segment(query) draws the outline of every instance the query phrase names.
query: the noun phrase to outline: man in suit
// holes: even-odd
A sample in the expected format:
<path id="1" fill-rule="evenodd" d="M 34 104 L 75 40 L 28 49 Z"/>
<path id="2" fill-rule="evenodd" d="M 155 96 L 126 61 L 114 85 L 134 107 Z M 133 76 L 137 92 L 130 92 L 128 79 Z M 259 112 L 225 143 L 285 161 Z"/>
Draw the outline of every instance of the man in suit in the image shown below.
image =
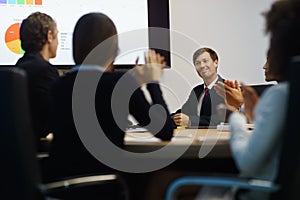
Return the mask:
<path id="1" fill-rule="evenodd" d="M 218 81 L 224 82 L 224 79 L 220 77 L 217 72 L 218 64 L 218 57 L 217 53 L 213 50 L 209 48 L 200 48 L 194 53 L 193 58 L 193 62 L 197 71 L 198 75 L 203 79 L 204 83 L 195 87 L 191 92 L 188 99 L 181 109 L 177 111 L 173 118 L 177 126 L 213 126 L 217 125 L 225 120 L 225 113 L 220 113 L 218 109 L 218 105 L 225 103 L 223 98 L 219 97 L 213 87 Z"/>
<path id="2" fill-rule="evenodd" d="M 36 141 L 39 149 L 40 149 L 40 138 L 46 137 L 52 131 L 49 124 L 50 108 L 50 90 L 55 79 L 59 77 L 57 69 L 49 63 L 49 59 L 56 57 L 56 53 L 58 45 L 58 32 L 56 22 L 47 14 L 39 12 L 35 12 L 30 15 L 25 19 L 24 19 L 20 28 L 20 33 L 21 45 L 25 52 L 24 56 L 17 61 L 16 66 L 24 70 L 25 70 L 27 76 L 31 117 L 34 133 L 36 137 Z"/>

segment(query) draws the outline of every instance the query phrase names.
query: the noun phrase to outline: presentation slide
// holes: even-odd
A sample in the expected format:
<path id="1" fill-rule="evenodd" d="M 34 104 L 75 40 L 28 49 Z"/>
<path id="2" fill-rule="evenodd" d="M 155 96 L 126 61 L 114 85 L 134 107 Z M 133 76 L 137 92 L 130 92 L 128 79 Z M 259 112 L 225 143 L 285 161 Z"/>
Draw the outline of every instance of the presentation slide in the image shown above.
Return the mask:
<path id="1" fill-rule="evenodd" d="M 19 29 L 23 19 L 32 13 L 38 11 L 48 14 L 57 22 L 59 33 L 59 44 L 56 58 L 50 60 L 51 64 L 64 65 L 70 65 L 74 64 L 72 53 L 72 36 L 73 30 L 78 19 L 83 15 L 90 12 L 101 12 L 109 16 L 114 22 L 120 35 L 131 31 L 144 29 L 148 28 L 148 17 L 147 0 L 132 0 L 128 1 L 120 0 L 112 0 L 108 1 L 104 0 L 75 0 L 0 0 L 0 9 L 1 17 L 0 24 L 0 65 L 14 65 L 20 57 L 25 53 L 21 46 L 19 33 Z M 120 49 L 118 58 L 116 60 L 115 64 L 134 64 L 137 57 L 143 55 L 144 49 L 134 49 L 128 50 L 128 41 L 124 41 L 127 37 L 120 37 L 119 42 L 119 47 Z M 140 35 L 139 38 L 145 47 L 149 46 L 147 31 L 143 31 L 142 40 Z"/>

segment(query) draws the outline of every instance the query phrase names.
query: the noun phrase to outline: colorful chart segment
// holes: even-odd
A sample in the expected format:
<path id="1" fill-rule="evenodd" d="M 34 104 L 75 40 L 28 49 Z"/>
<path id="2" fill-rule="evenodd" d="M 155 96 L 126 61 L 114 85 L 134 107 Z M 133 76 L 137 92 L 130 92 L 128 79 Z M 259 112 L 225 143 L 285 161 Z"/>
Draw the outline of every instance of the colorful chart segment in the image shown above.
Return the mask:
<path id="1" fill-rule="evenodd" d="M 44 0 L 0 0 L 0 4 L 8 4 L 13 5 L 11 4 L 26 5 L 42 5 L 42 1 Z"/>
<path id="2" fill-rule="evenodd" d="M 6 30 L 5 37 L 5 42 L 9 50 L 17 54 L 24 54 L 24 50 L 21 48 L 20 33 L 20 23 L 16 23 L 12 25 Z"/>

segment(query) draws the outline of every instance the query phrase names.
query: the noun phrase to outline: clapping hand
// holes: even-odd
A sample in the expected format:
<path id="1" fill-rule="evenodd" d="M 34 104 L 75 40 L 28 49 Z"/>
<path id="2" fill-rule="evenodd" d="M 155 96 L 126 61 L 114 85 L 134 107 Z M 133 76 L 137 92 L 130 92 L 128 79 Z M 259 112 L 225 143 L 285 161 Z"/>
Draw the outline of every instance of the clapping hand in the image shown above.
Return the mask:
<path id="1" fill-rule="evenodd" d="M 238 82 L 236 79 L 234 82 L 229 80 L 225 80 L 224 83 L 220 81 L 216 84 L 215 83 L 214 89 L 215 89 L 217 94 L 223 98 L 228 106 L 232 106 L 237 109 L 244 103 L 244 101 L 241 89 L 239 86 Z"/>
<path id="2" fill-rule="evenodd" d="M 247 117 L 250 121 L 253 121 L 254 119 L 254 108 L 256 105 L 259 99 L 259 98 L 256 92 L 252 87 L 242 84 L 242 92 L 244 99 L 244 112 Z"/>
<path id="3" fill-rule="evenodd" d="M 157 82 L 159 82 L 162 74 L 163 73 L 163 69 L 166 65 L 166 63 L 164 57 L 157 53 L 153 50 L 149 50 L 149 51 L 145 53 L 145 65 L 141 65 L 137 64 L 138 60 L 138 58 L 136 62 L 136 72 L 137 79 L 140 83 L 141 84 Z"/>

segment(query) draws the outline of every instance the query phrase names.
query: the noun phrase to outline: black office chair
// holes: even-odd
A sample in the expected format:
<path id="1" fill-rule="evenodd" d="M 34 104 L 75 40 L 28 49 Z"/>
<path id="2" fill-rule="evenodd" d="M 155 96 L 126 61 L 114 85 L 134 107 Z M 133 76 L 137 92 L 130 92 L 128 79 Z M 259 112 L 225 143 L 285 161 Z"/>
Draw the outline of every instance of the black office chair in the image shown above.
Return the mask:
<path id="1" fill-rule="evenodd" d="M 24 72 L 15 68 L 11 67 L 9 68 L 0 68 L 0 89 L 1 93 L 0 104 L 0 124 L 1 122 L 0 131 L 1 129 L 0 136 L 1 159 L 2 166 L 1 175 L 2 179 L 1 184 L 1 194 L 12 199 L 37 199 L 38 190 L 35 186 L 39 184 L 38 167 L 34 164 L 36 159 L 32 156 L 35 154 L 34 143 L 30 124 L 27 95 L 27 87 L 26 76 Z M 30 148 L 26 148 L 29 144 Z"/>
<path id="2" fill-rule="evenodd" d="M 297 56 L 292 59 L 289 69 L 289 75 L 290 91 L 288 103 L 288 107 L 286 120 L 285 131 L 283 137 L 283 144 L 279 169 L 279 173 L 276 182 L 280 185 L 280 189 L 272 195 L 272 199 L 287 199 L 291 200 L 300 198 L 300 195 L 298 187 L 300 184 L 300 137 L 298 123 L 299 125 L 300 101 L 300 84 L 299 80 L 300 68 L 300 56 Z"/>
<path id="3" fill-rule="evenodd" d="M 0 104 L 0 141 L 1 175 L 1 182 L 0 191 L 1 199 L 26 199 L 30 200 L 45 199 L 52 197 L 60 199 L 122 199 L 128 199 L 126 186 L 122 179 L 116 174 L 107 174 L 101 175 L 95 174 L 71 178 L 67 177 L 60 181 L 44 184 L 41 183 L 41 177 L 37 157 L 37 152 L 35 148 L 32 129 L 31 127 L 28 98 L 26 74 L 21 69 L 10 67 L 8 68 L 0 68 L 0 89 L 1 93 Z"/>
<path id="4" fill-rule="evenodd" d="M 168 187 L 165 200 L 175 200 L 179 194 L 180 190 L 179 189 L 184 186 L 193 186 L 197 185 L 202 186 L 213 186 L 233 188 L 240 190 L 253 190 L 267 192 L 271 194 L 270 199 L 274 200 L 283 199 L 294 200 L 299 199 L 300 195 L 298 187 L 300 184 L 300 137 L 298 123 L 298 116 L 300 112 L 300 84 L 299 80 L 300 68 L 300 56 L 293 58 L 289 68 L 289 76 L 288 80 L 290 84 L 290 90 L 288 102 L 288 107 L 285 127 L 283 135 L 283 145 L 280 160 L 279 170 L 277 179 L 273 182 L 263 180 L 224 176 L 189 176 L 181 177 L 173 181 Z"/>

